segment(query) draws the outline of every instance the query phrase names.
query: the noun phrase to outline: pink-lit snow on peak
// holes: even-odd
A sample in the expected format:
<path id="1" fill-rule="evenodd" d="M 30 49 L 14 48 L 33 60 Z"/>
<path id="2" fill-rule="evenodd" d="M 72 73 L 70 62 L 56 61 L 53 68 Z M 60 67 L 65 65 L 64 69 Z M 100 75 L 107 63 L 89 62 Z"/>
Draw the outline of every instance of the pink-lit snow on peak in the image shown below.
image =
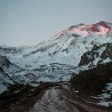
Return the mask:
<path id="1" fill-rule="evenodd" d="M 85 36 L 89 36 L 89 33 L 87 29 L 84 29 L 80 27 L 76 27 L 78 28 L 74 28 L 70 30 L 70 31 L 79 35 Z"/>
<path id="2" fill-rule="evenodd" d="M 105 28 L 107 28 L 111 29 L 111 27 L 106 24 L 106 23 L 102 21 L 98 24 L 101 26 Z"/>
<path id="3" fill-rule="evenodd" d="M 76 34 L 80 36 L 87 37 L 91 35 L 95 35 L 93 34 L 100 36 L 106 35 L 108 32 L 112 32 L 112 28 L 108 25 L 109 24 L 103 21 L 100 22 L 95 24 L 87 25 L 80 23 L 82 24 L 72 26 L 67 29 L 64 30 L 55 34 L 56 38 L 58 36 L 63 36 L 66 32 L 69 33 Z"/>
<path id="4" fill-rule="evenodd" d="M 101 31 L 96 34 L 103 36 L 104 35 L 106 35 L 110 30 L 111 32 L 111 27 L 106 24 L 106 23 L 102 21 L 99 23 L 98 24 L 100 30 Z"/>
<path id="5" fill-rule="evenodd" d="M 83 25 L 85 24 L 81 25 L 71 26 L 69 29 L 69 31 L 71 31 L 75 33 L 80 35 L 87 36 L 91 35 L 91 32 L 95 33 L 95 34 L 100 36 L 101 35 L 102 36 L 106 34 L 110 31 L 111 31 L 111 27 L 109 26 L 107 25 L 109 24 L 105 24 L 107 23 L 102 21 L 100 22 L 95 24 L 87 25 Z"/>
<path id="6" fill-rule="evenodd" d="M 63 35 L 65 31 L 63 29 L 63 31 L 56 33 L 55 36 L 62 36 Z"/>
<path id="7" fill-rule="evenodd" d="M 94 32 L 99 32 L 99 31 L 96 26 L 97 25 L 93 24 L 89 26 L 90 30 Z"/>

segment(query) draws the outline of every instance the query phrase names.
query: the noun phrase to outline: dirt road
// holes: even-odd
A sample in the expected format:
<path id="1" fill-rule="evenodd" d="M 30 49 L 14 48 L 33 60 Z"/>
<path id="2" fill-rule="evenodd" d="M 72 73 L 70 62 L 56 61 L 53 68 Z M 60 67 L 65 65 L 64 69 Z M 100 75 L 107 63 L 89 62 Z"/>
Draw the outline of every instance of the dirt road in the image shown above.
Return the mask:
<path id="1" fill-rule="evenodd" d="M 69 85 L 65 84 L 60 84 L 60 86 L 54 87 L 49 89 L 44 93 L 42 98 L 38 101 L 36 103 L 31 111 L 32 112 L 112 112 L 110 108 L 110 110 L 93 104 L 91 104 L 83 99 L 82 99 L 78 96 L 70 89 Z"/>

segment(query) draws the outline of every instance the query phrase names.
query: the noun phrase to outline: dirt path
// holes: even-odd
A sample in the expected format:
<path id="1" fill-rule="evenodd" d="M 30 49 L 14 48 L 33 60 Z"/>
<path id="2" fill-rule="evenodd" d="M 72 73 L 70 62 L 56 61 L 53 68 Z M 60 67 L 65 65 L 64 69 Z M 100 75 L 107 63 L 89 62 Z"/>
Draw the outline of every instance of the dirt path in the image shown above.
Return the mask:
<path id="1" fill-rule="evenodd" d="M 31 112 L 112 112 L 111 110 L 104 108 L 101 107 L 93 104 L 88 103 L 90 102 L 85 102 L 84 99 L 82 99 L 73 93 L 74 92 L 70 90 L 69 85 L 67 88 L 67 85 L 60 85 L 60 87 L 54 87 L 50 89 L 49 89 L 44 93 L 42 98 L 37 102 L 36 103 L 33 108 Z"/>

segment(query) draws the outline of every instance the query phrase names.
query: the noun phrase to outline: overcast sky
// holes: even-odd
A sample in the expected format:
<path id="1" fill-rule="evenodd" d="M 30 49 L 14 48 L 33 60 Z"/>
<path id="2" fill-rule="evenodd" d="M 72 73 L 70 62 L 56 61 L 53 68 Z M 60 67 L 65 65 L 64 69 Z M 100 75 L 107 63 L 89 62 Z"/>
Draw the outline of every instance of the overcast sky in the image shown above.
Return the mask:
<path id="1" fill-rule="evenodd" d="M 81 23 L 89 24 L 98 22 L 104 20 L 102 21 L 112 22 L 112 0 L 0 0 L 0 45 L 4 44 L 12 46 L 16 46 L 29 45 L 29 46 L 38 44 L 40 42 L 52 36 L 56 33 L 72 25 L 75 25 Z"/>

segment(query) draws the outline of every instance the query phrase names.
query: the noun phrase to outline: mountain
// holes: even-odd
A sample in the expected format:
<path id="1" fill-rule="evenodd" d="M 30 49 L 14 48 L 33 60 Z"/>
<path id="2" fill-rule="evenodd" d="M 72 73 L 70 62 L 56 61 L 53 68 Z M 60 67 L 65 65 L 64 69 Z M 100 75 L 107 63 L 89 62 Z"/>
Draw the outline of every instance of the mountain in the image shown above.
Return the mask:
<path id="1" fill-rule="evenodd" d="M 4 111 L 19 112 L 25 112 L 31 111 L 29 112 L 42 111 L 60 111 L 64 112 L 73 111 L 92 112 L 90 111 L 101 112 L 111 112 L 112 108 L 106 108 L 98 105 L 112 106 L 112 68 L 111 70 L 112 62 L 112 24 L 102 21 L 96 24 L 88 25 L 82 24 L 72 26 L 58 33 L 53 37 L 34 46 L 28 47 L 25 46 L 21 47 L 12 47 L 4 45 L 0 47 L 0 104 L 0 110 Z"/>
<path id="2" fill-rule="evenodd" d="M 111 42 L 112 42 L 112 38 L 111 40 L 112 34 L 112 29 L 111 31 L 112 24 L 110 23 L 104 22 L 100 22 L 95 24 L 90 25 L 78 24 L 80 25 L 72 26 L 70 27 L 61 32 L 60 32 L 53 37 L 47 40 L 42 42 L 35 46 L 30 47 L 26 47 L 14 48 L 16 47 L 5 48 L 1 47 L 0 52 L 1 55 L 6 55 L 10 57 L 12 61 L 13 62 L 18 64 L 22 66 L 20 67 L 24 67 L 29 65 L 29 68 L 36 68 L 37 64 L 43 64 L 56 63 L 72 65 L 77 66 L 79 63 L 82 55 L 86 52 L 92 50 L 93 46 L 96 45 L 100 45 L 104 43 Z M 20 60 L 25 63 L 20 64 L 21 61 Z M 73 61 L 74 59 L 74 63 Z"/>
<path id="3" fill-rule="evenodd" d="M 80 70 L 81 71 L 87 70 L 101 63 L 103 64 L 104 63 L 112 61 L 111 54 L 112 34 L 112 24 L 102 21 L 101 22 L 94 24 L 88 25 L 82 24 L 71 26 L 62 31 L 58 33 L 53 37 L 34 46 L 30 47 L 25 46 L 21 47 L 15 47 L 1 46 L 0 49 L 0 55 L 2 56 L 6 56 L 8 60 L 10 60 L 11 64 L 9 65 L 11 65 L 8 69 L 4 69 L 5 72 L 9 74 L 13 79 L 22 83 L 24 82 L 33 85 L 38 85 L 41 81 L 43 82 L 50 81 L 48 82 L 68 81 L 71 77 L 73 72 L 74 73 L 79 74 Z M 14 67 L 13 71 L 15 71 L 12 76 L 12 68 L 10 72 L 10 67 Z"/>

